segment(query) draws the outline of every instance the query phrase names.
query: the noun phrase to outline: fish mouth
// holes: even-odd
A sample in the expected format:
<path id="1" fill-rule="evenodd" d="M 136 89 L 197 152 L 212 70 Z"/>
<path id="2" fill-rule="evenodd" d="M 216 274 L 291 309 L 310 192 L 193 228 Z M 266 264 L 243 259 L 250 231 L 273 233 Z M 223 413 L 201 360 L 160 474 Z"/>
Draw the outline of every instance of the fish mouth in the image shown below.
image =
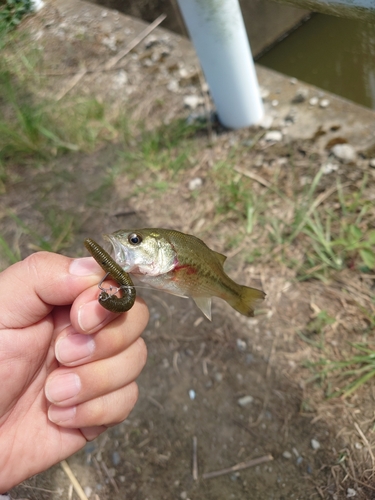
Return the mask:
<path id="1" fill-rule="evenodd" d="M 126 253 L 126 247 L 125 247 L 120 243 L 116 237 L 110 234 L 104 234 L 103 237 L 104 239 L 112 244 L 114 256 L 114 261 L 115 259 L 116 263 L 126 270 L 127 261 L 128 261 Z"/>

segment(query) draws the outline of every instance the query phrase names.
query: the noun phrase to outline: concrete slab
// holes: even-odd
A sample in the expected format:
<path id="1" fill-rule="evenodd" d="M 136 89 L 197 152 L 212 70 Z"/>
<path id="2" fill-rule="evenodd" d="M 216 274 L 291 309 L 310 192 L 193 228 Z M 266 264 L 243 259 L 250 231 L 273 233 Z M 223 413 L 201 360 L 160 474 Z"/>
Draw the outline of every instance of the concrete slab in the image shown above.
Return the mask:
<path id="1" fill-rule="evenodd" d="M 297 25 L 308 15 L 309 11 L 295 6 L 281 5 L 272 1 L 258 0 L 240 0 L 241 8 L 251 45 L 253 55 L 255 56 L 274 43 L 287 32 Z M 121 0 L 92 0 L 97 4 L 108 8 L 115 9 L 123 13 L 146 21 L 151 22 L 161 14 L 166 14 L 167 18 L 163 26 L 176 33 L 188 36 L 180 14 L 176 0 L 145 0 L 141 2 L 124 2 Z"/>

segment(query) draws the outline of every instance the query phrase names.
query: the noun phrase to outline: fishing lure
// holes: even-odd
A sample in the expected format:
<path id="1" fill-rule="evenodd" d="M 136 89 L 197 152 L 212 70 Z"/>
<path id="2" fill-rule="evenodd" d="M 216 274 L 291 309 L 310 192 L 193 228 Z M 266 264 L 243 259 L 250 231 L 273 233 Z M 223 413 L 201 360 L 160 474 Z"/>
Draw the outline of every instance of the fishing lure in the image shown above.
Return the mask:
<path id="1" fill-rule="evenodd" d="M 98 300 L 101 305 L 106 309 L 112 312 L 121 313 L 129 310 L 134 304 L 136 296 L 136 291 L 132 281 L 128 273 L 124 271 L 122 267 L 114 261 L 110 255 L 97 243 L 93 239 L 89 238 L 84 241 L 85 246 L 92 256 L 101 267 L 107 273 L 103 279 L 98 285 L 101 291 Z M 109 294 L 101 285 L 108 276 L 115 280 L 119 286 L 113 294 Z M 121 289 L 122 297 L 118 297 L 114 294 Z"/>

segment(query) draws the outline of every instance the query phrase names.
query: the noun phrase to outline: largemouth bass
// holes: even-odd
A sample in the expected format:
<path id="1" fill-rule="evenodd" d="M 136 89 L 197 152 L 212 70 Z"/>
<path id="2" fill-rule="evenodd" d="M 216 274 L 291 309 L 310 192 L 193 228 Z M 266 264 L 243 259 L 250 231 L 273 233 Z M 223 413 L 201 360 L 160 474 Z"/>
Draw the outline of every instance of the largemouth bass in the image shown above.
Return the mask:
<path id="1" fill-rule="evenodd" d="M 138 229 L 120 230 L 103 237 L 113 244 L 115 261 L 127 272 L 154 288 L 163 290 L 175 295 L 185 297 L 192 297 L 197 305 L 207 317 L 211 320 L 211 300 L 213 296 L 223 299 L 237 311 L 246 316 L 254 316 L 254 307 L 266 296 L 263 291 L 237 284 L 224 272 L 223 265 L 227 257 L 212 250 L 201 240 L 195 236 L 168 229 L 156 229 L 146 228 Z"/>

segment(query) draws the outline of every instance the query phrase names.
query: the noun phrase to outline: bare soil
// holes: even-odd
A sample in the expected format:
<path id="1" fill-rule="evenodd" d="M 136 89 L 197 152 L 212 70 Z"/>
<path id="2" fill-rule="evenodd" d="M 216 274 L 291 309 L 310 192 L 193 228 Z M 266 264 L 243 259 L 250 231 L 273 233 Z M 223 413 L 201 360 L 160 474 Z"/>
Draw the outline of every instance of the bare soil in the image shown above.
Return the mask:
<path id="1" fill-rule="evenodd" d="M 375 278 L 365 278 L 348 269 L 327 285 L 319 281 L 295 281 L 295 272 L 285 266 L 275 253 L 260 264 L 246 262 L 246 251 L 263 243 L 246 236 L 238 247 L 227 243 L 242 232 L 238 218 L 217 212 L 217 188 L 209 175 L 213 165 L 225 157 L 234 143 L 254 139 L 260 130 L 219 131 L 214 141 L 202 133 L 195 138 L 202 152 L 196 165 L 173 176 L 142 169 L 136 177 L 118 176 L 115 186 L 105 187 L 110 169 L 117 163 L 119 152 L 114 143 L 90 154 L 70 154 L 33 169 L 14 165 L 13 180 L 7 184 L 1 202 L 2 213 L 9 208 L 26 224 L 43 232 L 43 213 L 53 210 L 73 215 L 75 236 L 64 253 L 76 256 L 85 254 L 82 241 L 89 236 L 100 241 L 100 234 L 124 227 L 171 227 L 200 236 L 215 250 L 229 254 L 228 273 L 240 282 L 263 288 L 267 294 L 264 307 L 254 319 L 243 318 L 220 300 L 214 302 L 212 323 L 205 319 L 192 301 L 139 289 L 149 306 L 152 317 L 144 335 L 149 350 L 148 362 L 139 379 L 140 399 L 128 420 L 110 430 L 67 461 L 90 499 L 215 499 L 286 500 L 375 498 L 375 482 L 372 478 L 374 432 L 374 396 L 371 382 L 348 399 L 325 400 L 322 387 L 307 382 L 312 372 L 305 367 L 306 361 L 318 360 L 320 355 L 299 333 L 310 334 L 307 325 L 324 309 L 336 322 L 325 329 L 325 342 L 338 352 L 351 351 L 348 342 L 364 340 L 367 323 L 357 303 L 370 309 Z M 62 91 L 98 96 L 115 112 L 122 105 L 132 108 L 132 119 L 144 119 L 148 129 L 189 114 L 183 105 L 183 95 L 201 92 L 190 44 L 162 30 L 155 31 L 160 46 L 168 48 L 168 56 L 153 51 L 142 42 L 122 63 L 126 76 L 119 71 L 86 74 L 74 87 L 71 80 L 81 67 L 96 68 L 131 41 L 145 26 L 137 21 L 83 2 L 54 2 L 24 24 L 43 47 L 43 73 L 49 73 L 46 90 L 52 95 Z M 314 176 L 329 153 L 321 146 L 334 134 L 332 127 L 343 115 L 341 134 L 351 128 L 351 139 L 359 152 L 372 143 L 370 112 L 363 110 L 360 126 L 351 126 L 352 107 L 340 101 L 344 114 L 306 112 L 283 143 L 256 146 L 243 161 L 242 167 L 250 167 L 261 153 L 262 165 L 255 171 L 263 179 L 272 179 L 274 169 L 279 169 L 280 190 L 287 193 L 302 176 Z M 59 464 L 12 490 L 11 498 L 45 499 L 78 498 L 70 489 L 69 481 Z M 263 85 L 269 85 L 268 107 L 273 114 L 272 100 L 277 98 L 288 107 L 296 86 L 289 84 L 285 93 L 281 77 L 259 69 Z M 356 190 L 366 170 L 374 189 L 374 173 L 363 158 L 354 170 L 352 164 L 339 167 L 343 181 L 350 179 Z M 212 478 L 203 475 L 263 457 L 269 461 Z M 17 225 L 4 216 L 1 229 L 9 238 L 18 239 Z M 24 235 L 18 240 L 23 256 L 33 251 Z M 183 88 L 179 71 L 181 60 L 191 77 Z M 197 176 L 204 182 L 198 192 L 189 190 L 189 181 Z M 174 93 L 167 89 L 169 81 L 179 78 L 180 90 Z M 321 192 L 335 185 L 335 177 L 327 176 Z M 253 193 L 260 197 L 265 186 L 253 181 Z M 280 158 L 293 158 L 296 169 L 284 161 L 278 163 Z M 251 396 L 243 407 L 240 402 L 244 396 Z M 194 456 L 197 461 L 197 479 L 193 468 Z M 364 441 L 354 424 L 367 436 Z M 284 121 L 285 112 L 277 111 Z M 163 191 L 154 187 L 163 184 Z"/>

